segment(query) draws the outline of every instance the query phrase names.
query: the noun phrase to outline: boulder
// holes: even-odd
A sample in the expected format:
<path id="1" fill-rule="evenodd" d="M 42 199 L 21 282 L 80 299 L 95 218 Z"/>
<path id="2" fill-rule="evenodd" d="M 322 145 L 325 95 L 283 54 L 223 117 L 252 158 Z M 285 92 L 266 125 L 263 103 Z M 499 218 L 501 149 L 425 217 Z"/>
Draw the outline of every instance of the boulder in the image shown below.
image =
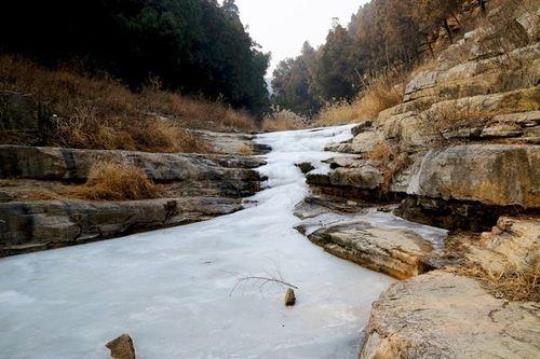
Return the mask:
<path id="1" fill-rule="evenodd" d="M 425 259 L 432 253 L 433 245 L 416 233 L 404 228 L 393 228 L 375 225 L 359 220 L 326 227 L 316 231 L 308 236 L 311 241 L 321 246 L 328 252 L 366 267 L 373 270 L 388 274 L 399 279 L 404 279 L 412 277 L 424 272 Z"/>
<path id="2" fill-rule="evenodd" d="M 116 359 L 136 359 L 135 351 L 133 341 L 131 337 L 126 334 L 124 334 L 106 344 L 106 347 L 110 350 L 110 354 L 111 358 Z"/>
<path id="3" fill-rule="evenodd" d="M 426 154 L 418 170 L 412 177 L 406 194 L 434 198 L 451 199 L 480 202 L 488 205 L 503 206 L 517 205 L 526 208 L 540 208 L 540 146 L 531 146 L 492 144 L 481 145 L 473 144 L 456 146 L 439 150 L 432 150 Z"/>
<path id="4" fill-rule="evenodd" d="M 475 280 L 440 271 L 434 271 L 404 282 L 399 282 L 382 294 L 378 301 L 374 303 L 367 329 L 367 336 L 360 357 L 361 359 L 406 358 L 410 359 L 429 358 L 467 359 L 496 358 L 534 359 L 540 357 L 540 306 L 536 303 L 517 303 L 495 298 Z"/>

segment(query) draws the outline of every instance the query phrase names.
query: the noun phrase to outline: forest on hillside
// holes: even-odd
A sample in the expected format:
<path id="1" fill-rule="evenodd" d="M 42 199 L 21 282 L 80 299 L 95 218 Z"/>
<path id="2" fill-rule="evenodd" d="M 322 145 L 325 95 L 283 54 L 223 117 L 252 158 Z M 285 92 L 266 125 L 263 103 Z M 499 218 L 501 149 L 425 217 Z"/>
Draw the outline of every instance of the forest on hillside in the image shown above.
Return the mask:
<path id="1" fill-rule="evenodd" d="M 459 22 L 457 16 L 464 8 L 473 6 L 486 13 L 486 0 L 372 0 L 358 10 L 346 28 L 337 23 L 329 32 L 325 43 L 316 50 L 307 41 L 303 46 L 300 57 L 283 60 L 275 71 L 272 83 L 274 103 L 278 106 L 305 116 L 315 115 L 325 104 L 342 101 L 351 101 L 368 86 L 371 79 L 389 72 L 403 73 L 425 56 L 433 56 L 433 45 L 442 34 L 449 42 L 453 42 L 453 30 L 449 21 Z"/>
<path id="2" fill-rule="evenodd" d="M 269 97 L 264 77 L 269 64 L 270 55 L 262 52 L 246 30 L 240 19 L 238 8 L 233 0 L 226 0 L 221 4 L 216 0 L 43 0 L 19 0 L 0 2 L 0 53 L 24 56 L 52 68 L 64 66 L 74 67 L 91 74 L 108 74 L 137 90 L 147 85 L 149 81 L 158 82 L 167 90 L 179 91 L 184 94 L 219 100 L 230 104 L 236 108 L 247 108 L 254 114 L 262 113 L 269 106 Z"/>

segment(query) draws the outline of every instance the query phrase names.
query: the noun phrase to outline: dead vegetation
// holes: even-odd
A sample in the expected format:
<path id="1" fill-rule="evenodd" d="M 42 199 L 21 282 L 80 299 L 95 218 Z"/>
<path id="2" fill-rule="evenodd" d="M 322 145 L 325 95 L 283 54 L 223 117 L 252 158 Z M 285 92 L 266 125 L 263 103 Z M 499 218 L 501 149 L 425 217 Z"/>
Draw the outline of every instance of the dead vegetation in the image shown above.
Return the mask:
<path id="1" fill-rule="evenodd" d="M 0 91 L 10 91 L 28 94 L 51 112 L 42 144 L 54 146 L 79 148 L 139 150 L 157 152 L 193 152 L 202 153 L 211 151 L 209 144 L 190 133 L 188 129 L 198 128 L 220 131 L 252 131 L 256 129 L 254 122 L 250 117 L 243 113 L 235 111 L 220 103 L 190 98 L 178 94 L 160 90 L 159 84 L 154 81 L 140 93 L 133 92 L 114 79 L 104 76 L 84 76 L 70 69 L 47 70 L 25 59 L 5 55 L 0 57 Z"/>
<path id="2" fill-rule="evenodd" d="M 366 90 L 359 95 L 353 102 L 341 101 L 330 104 L 321 110 L 315 121 L 317 125 L 325 126 L 360 122 L 366 120 L 376 118 L 380 112 L 401 103 L 403 99 L 403 94 L 404 88 L 402 79 L 395 75 L 383 75 L 374 79 L 367 84 Z"/>
<path id="3" fill-rule="evenodd" d="M 307 127 L 306 126 L 306 119 L 296 114 L 291 111 L 285 110 L 279 110 L 281 111 L 276 111 L 271 114 L 266 116 L 262 121 L 261 128 L 263 132 L 271 132 L 280 131 L 295 130 Z"/>
<path id="4" fill-rule="evenodd" d="M 126 163 L 104 162 L 97 162 L 91 167 L 87 181 L 84 185 L 72 190 L 72 194 L 77 197 L 89 200 L 135 200 L 156 198 L 159 197 L 162 191 L 149 179 L 142 169 Z"/>
<path id="5" fill-rule="evenodd" d="M 502 273 L 490 273 L 477 264 L 472 263 L 468 263 L 463 266 L 449 269 L 451 272 L 479 280 L 483 285 L 487 289 L 497 297 L 513 301 L 527 301 L 540 302 L 540 263 L 536 263 L 530 271 L 524 272 L 509 270 Z"/>

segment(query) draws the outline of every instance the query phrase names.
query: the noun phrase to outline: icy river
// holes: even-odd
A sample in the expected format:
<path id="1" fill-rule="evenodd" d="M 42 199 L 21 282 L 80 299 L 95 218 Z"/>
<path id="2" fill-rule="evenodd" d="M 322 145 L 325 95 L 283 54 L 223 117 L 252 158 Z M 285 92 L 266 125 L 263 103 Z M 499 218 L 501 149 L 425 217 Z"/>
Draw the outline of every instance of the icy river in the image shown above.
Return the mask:
<path id="1" fill-rule="evenodd" d="M 357 358 L 362 330 L 367 321 L 371 303 L 394 281 L 388 277 L 334 257 L 311 243 L 293 228 L 300 222 L 293 214 L 294 207 L 308 192 L 304 177 L 294 164 L 305 160 L 320 161 L 333 155 L 322 151 L 326 143 L 350 139 L 350 125 L 332 128 L 275 133 L 259 136 L 258 141 L 272 146 L 273 151 L 266 156 L 268 164 L 259 170 L 269 178 L 268 188 L 251 198 L 257 204 L 239 212 L 205 222 L 79 246 L 0 259 L 0 358 L 12 359 L 33 358 L 109 358 L 105 343 L 123 333 L 129 333 L 134 340 L 138 358 L 149 359 L 187 358 Z M 251 276 L 282 278 L 298 287 L 296 306 L 287 308 L 283 305 L 284 288 L 269 282 L 237 280 Z"/>

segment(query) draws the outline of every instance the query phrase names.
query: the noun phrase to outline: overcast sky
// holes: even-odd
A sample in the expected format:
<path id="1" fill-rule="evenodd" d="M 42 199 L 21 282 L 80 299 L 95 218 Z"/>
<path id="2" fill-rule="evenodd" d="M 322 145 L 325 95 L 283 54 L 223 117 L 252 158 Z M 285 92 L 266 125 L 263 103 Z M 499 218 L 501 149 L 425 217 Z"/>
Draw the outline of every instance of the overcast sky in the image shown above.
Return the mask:
<path id="1" fill-rule="evenodd" d="M 332 24 L 332 17 L 338 17 L 342 25 L 347 25 L 351 17 L 366 0 L 236 0 L 243 23 L 249 27 L 249 31 L 254 40 L 263 46 L 265 52 L 272 51 L 272 62 L 271 67 L 267 75 L 270 76 L 276 65 L 285 58 L 297 56 L 300 52 L 303 43 L 306 39 L 315 47 L 323 43 Z"/>

